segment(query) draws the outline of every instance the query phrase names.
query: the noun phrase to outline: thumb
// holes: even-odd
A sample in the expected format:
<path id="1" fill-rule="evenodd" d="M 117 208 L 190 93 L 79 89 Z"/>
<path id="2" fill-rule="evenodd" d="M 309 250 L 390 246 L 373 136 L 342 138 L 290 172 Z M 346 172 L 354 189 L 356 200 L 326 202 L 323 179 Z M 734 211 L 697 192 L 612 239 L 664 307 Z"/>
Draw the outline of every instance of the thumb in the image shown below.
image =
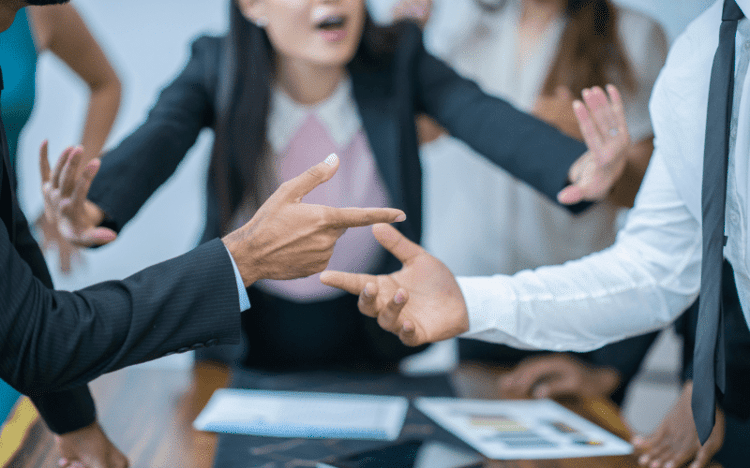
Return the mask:
<path id="1" fill-rule="evenodd" d="M 407 263 L 408 261 L 424 252 L 420 246 L 412 242 L 391 225 L 387 224 L 375 224 L 372 228 L 373 233 L 377 241 L 403 263 Z"/>
<path id="2" fill-rule="evenodd" d="M 288 199 L 299 202 L 303 197 L 319 185 L 331 179 L 338 169 L 339 163 L 339 159 L 336 154 L 332 153 L 322 162 L 310 168 L 305 172 L 284 184 L 288 186 Z"/>

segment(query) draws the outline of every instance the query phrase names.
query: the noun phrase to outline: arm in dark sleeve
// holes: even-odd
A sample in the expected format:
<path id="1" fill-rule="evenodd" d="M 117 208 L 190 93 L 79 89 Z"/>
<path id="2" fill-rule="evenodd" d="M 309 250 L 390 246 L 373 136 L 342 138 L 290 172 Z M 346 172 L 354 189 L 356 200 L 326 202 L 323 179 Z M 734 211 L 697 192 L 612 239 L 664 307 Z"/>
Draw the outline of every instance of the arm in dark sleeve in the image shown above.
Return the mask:
<path id="1" fill-rule="evenodd" d="M 91 394 L 86 384 L 78 387 L 63 391 L 46 393 L 34 392 L 29 395 L 31 400 L 51 431 L 61 434 L 77 430 L 85 427 L 96 421 L 96 414 L 95 405 Z M 42 253 L 30 230 L 26 219 L 16 203 L 12 207 L 15 213 L 13 218 L 16 230 L 16 239 L 14 247 L 23 261 L 28 264 L 33 274 L 45 287 L 52 288 L 53 284 Z"/>
<path id="2" fill-rule="evenodd" d="M 59 391 L 81 385 L 104 373 L 176 352 L 181 352 L 207 345 L 237 343 L 239 336 L 240 319 L 238 291 L 230 256 L 221 241 L 214 240 L 184 255 L 148 268 L 124 280 L 105 282 L 74 292 L 51 290 L 42 284 L 12 246 L 5 225 L 0 223 L 0 358 L 0 377 L 23 393 Z"/>
<path id="3" fill-rule="evenodd" d="M 91 394 L 86 384 L 65 391 L 44 393 L 30 392 L 29 397 L 50 430 L 57 434 L 63 434 L 84 428 L 96 421 L 95 405 Z"/>
<path id="4" fill-rule="evenodd" d="M 214 116 L 211 90 L 215 77 L 218 60 L 219 38 L 203 37 L 193 43 L 191 59 L 179 76 L 163 90 L 145 122 L 114 149 L 106 153 L 102 160 L 101 168 L 92 184 L 88 197 L 107 214 L 108 226 L 118 231 L 134 216 L 150 196 L 172 175 L 188 151 L 193 145 L 202 129 L 213 124 Z"/>
<path id="5" fill-rule="evenodd" d="M 623 401 L 629 385 L 632 380 L 638 372 L 645 357 L 659 333 L 658 331 L 643 335 L 634 337 L 608 345 L 584 355 L 586 361 L 596 366 L 612 368 L 618 372 L 620 377 L 620 384 L 611 397 L 614 402 L 620 405 Z"/>
<path id="6" fill-rule="evenodd" d="M 407 31 L 406 34 L 418 34 L 419 40 L 403 41 L 416 48 L 414 52 L 417 81 L 416 93 L 418 110 L 431 116 L 453 136 L 464 141 L 476 151 L 517 178 L 525 182 L 556 202 L 557 193 L 569 184 L 568 175 L 569 168 L 587 149 L 584 144 L 563 134 L 552 126 L 530 115 L 518 110 L 506 101 L 485 94 L 476 83 L 461 77 L 447 65 L 424 50 L 419 31 Z M 581 211 L 590 204 L 583 203 L 567 207 L 575 212 Z"/>

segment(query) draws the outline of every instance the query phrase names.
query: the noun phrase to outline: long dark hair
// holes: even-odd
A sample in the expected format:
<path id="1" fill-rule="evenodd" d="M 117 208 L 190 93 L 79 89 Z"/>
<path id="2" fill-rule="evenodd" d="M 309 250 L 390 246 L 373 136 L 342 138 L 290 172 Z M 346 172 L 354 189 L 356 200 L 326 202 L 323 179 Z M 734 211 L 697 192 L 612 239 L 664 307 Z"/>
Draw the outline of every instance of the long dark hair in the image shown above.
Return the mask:
<path id="1" fill-rule="evenodd" d="M 631 66 L 618 35 L 617 22 L 618 11 L 610 0 L 567 0 L 565 13 L 569 20 L 563 32 L 557 54 L 542 89 L 543 94 L 552 95 L 557 87 L 562 85 L 567 86 L 577 97 L 584 88 L 612 82 L 631 92 L 636 91 L 637 85 Z M 474 0 L 486 12 L 494 12 L 501 8 L 506 2 L 502 0 Z"/>
<path id="2" fill-rule="evenodd" d="M 253 24 L 245 18 L 234 0 L 230 0 L 230 17 L 229 30 L 223 44 L 224 65 L 219 72 L 219 103 L 214 128 L 215 136 L 209 171 L 209 197 L 215 197 L 222 234 L 226 232 L 229 221 L 237 208 L 245 201 L 258 208 L 267 194 L 261 189 L 273 175 L 264 170 L 269 154 L 266 136 L 266 126 L 270 103 L 271 88 L 274 75 L 274 50 L 265 30 Z M 366 13 L 362 39 L 349 68 L 368 69 L 384 66 L 392 55 L 400 30 L 400 26 L 382 27 L 376 25 Z"/>

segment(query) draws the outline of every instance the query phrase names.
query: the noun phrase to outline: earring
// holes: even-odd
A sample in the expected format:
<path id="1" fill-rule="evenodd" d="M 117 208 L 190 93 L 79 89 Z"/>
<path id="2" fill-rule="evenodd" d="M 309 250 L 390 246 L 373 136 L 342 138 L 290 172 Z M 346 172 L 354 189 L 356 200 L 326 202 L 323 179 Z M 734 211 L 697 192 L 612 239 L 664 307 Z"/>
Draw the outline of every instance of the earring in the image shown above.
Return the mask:
<path id="1" fill-rule="evenodd" d="M 267 17 L 263 16 L 258 18 L 255 20 L 255 25 L 261 28 L 265 28 L 268 24 L 268 21 Z"/>

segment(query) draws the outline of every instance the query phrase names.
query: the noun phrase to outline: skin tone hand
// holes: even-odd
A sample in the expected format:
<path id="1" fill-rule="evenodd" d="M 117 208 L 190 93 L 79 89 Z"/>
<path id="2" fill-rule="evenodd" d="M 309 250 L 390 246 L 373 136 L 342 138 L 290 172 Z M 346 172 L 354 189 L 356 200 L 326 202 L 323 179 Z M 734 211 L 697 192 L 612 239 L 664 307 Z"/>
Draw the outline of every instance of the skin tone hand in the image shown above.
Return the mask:
<path id="1" fill-rule="evenodd" d="M 373 233 L 380 244 L 398 258 L 403 264 L 402 269 L 389 275 L 373 275 L 326 271 L 321 276 L 321 283 L 359 295 L 358 307 L 363 314 L 377 318 L 378 324 L 384 329 L 398 335 L 404 344 L 411 346 L 448 339 L 469 330 L 468 314 L 462 294 L 454 277 L 445 265 L 416 244 L 408 240 L 391 225 L 373 225 Z"/>
<path id="2" fill-rule="evenodd" d="M 556 354 L 527 358 L 520 363 L 510 372 L 504 375 L 499 379 L 500 397 L 509 399 L 530 398 L 584 397 L 609 397 L 616 389 L 620 379 L 616 371 L 605 367 L 597 368 L 589 366 L 569 354 L 560 353 Z"/>
<path id="3" fill-rule="evenodd" d="M 65 468 L 127 468 L 129 463 L 125 455 L 113 445 L 96 421 L 85 428 L 61 435 L 55 435 L 55 442 L 61 457 L 58 461 L 58 466 Z"/>
<path id="4" fill-rule="evenodd" d="M 402 0 L 394 6 L 392 10 L 392 14 L 394 21 L 405 19 L 410 19 L 414 21 L 422 28 L 423 28 L 429 20 L 432 10 L 432 0 Z"/>
<path id="5" fill-rule="evenodd" d="M 82 171 L 87 162 L 98 157 L 115 120 L 121 99 L 121 84 L 117 75 L 107 58 L 81 17 L 71 4 L 26 7 L 35 44 L 38 52 L 49 51 L 62 60 L 89 88 L 88 106 L 81 141 L 84 149 L 83 161 L 79 166 Z M 56 247 L 60 268 L 63 273 L 71 273 L 73 264 L 84 262 L 79 249 L 66 240 L 57 230 L 55 225 L 49 222 L 43 213 L 34 223 L 43 235 L 43 246 L 45 250 Z"/>
<path id="6" fill-rule="evenodd" d="M 622 175 L 627 163 L 627 150 L 632 145 L 625 120 L 623 104 L 619 93 L 614 86 L 608 85 L 606 94 L 600 87 L 583 90 L 583 102 L 577 100 L 573 104 L 573 109 L 578 120 L 582 136 L 589 149 L 571 166 L 568 176 L 572 183 L 558 194 L 558 200 L 564 204 L 572 204 L 586 200 L 593 201 L 605 198 Z"/>
<path id="7" fill-rule="evenodd" d="M 709 465 L 712 458 L 721 447 L 724 440 L 725 423 L 723 413 L 717 406 L 716 423 L 705 445 L 701 446 L 694 423 L 691 406 L 692 390 L 692 382 L 688 381 L 683 387 L 683 390 L 678 400 L 654 433 L 644 437 L 636 437 L 631 441 L 637 451 L 642 454 L 638 460 L 640 465 L 652 468 L 676 468 L 684 466 L 691 468 L 701 468 Z"/>
<path id="8" fill-rule="evenodd" d="M 226 236 L 222 240 L 234 258 L 246 287 L 260 279 L 290 279 L 312 275 L 325 269 L 332 254 L 336 241 L 348 228 L 381 223 L 399 222 L 405 220 L 405 214 L 399 210 L 388 208 L 338 208 L 302 203 L 301 199 L 317 186 L 333 177 L 339 166 L 339 158 L 333 154 L 325 160 L 294 179 L 282 184 L 260 208 L 249 222 Z"/>
<path id="9" fill-rule="evenodd" d="M 76 246 L 87 247 L 109 243 L 117 237 L 116 233 L 108 228 L 99 227 L 104 218 L 104 212 L 86 198 L 92 181 L 100 166 L 100 161 L 95 159 L 87 163 L 81 172 L 79 170 L 83 156 L 83 149 L 79 147 L 66 149 L 57 161 L 54 171 L 50 170 L 47 152 L 47 144 L 45 140 L 40 151 L 40 169 L 42 177 L 42 188 L 45 204 L 45 216 L 48 222 L 55 227 L 64 240 Z"/>

